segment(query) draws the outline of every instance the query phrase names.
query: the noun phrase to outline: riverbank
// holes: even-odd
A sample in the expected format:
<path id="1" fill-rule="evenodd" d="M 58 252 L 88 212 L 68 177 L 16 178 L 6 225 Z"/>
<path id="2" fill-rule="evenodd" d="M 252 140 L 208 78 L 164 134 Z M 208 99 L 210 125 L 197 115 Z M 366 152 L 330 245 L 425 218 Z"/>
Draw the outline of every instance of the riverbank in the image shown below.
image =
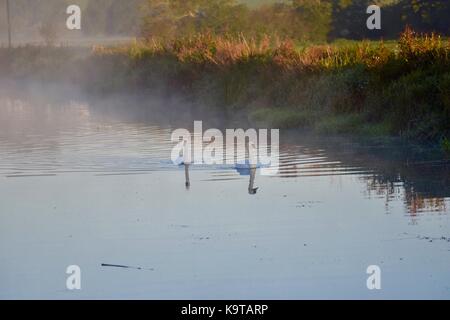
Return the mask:
<path id="1" fill-rule="evenodd" d="M 25 47 L 0 51 L 2 75 L 11 81 L 28 81 L 66 83 L 76 85 L 90 94 L 107 95 L 119 93 L 155 95 L 170 98 L 176 97 L 202 110 L 216 110 L 228 117 L 246 117 L 252 125 L 282 128 L 308 128 L 321 133 L 347 133 L 372 136 L 391 135 L 440 144 L 449 150 L 450 123 L 450 43 L 435 35 L 419 35 L 407 29 L 396 43 L 370 42 L 357 42 L 305 47 L 299 48 L 289 41 L 278 41 L 268 38 L 261 41 L 201 35 L 165 43 L 154 41 L 118 47 L 97 47 L 92 50 L 71 48 Z"/>

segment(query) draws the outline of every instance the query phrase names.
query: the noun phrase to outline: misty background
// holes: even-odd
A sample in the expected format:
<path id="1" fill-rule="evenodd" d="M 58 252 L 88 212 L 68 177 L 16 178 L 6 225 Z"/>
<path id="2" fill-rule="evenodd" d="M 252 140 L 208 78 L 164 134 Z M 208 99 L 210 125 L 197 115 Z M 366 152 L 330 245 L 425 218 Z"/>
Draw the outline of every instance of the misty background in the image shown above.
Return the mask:
<path id="1" fill-rule="evenodd" d="M 13 41 L 15 45 L 27 43 L 67 44 L 77 39 L 106 40 L 128 40 L 135 37 L 151 38 L 156 37 L 166 38 L 181 37 L 197 32 L 208 32 L 216 34 L 242 34 L 249 37 L 257 37 L 263 34 L 302 41 L 323 42 L 337 39 L 394 38 L 408 25 L 418 32 L 436 32 L 446 35 L 450 34 L 450 25 L 448 21 L 450 14 L 450 3 L 446 0 L 279 0 L 129 0 L 9 0 Z M 366 28 L 366 9 L 371 4 L 382 5 L 382 30 L 371 31 Z M 66 9 L 71 4 L 79 5 L 82 10 L 82 31 L 70 31 L 66 29 L 65 22 L 67 18 Z M 6 0 L 0 0 L 0 41 L 3 46 L 7 43 Z"/>

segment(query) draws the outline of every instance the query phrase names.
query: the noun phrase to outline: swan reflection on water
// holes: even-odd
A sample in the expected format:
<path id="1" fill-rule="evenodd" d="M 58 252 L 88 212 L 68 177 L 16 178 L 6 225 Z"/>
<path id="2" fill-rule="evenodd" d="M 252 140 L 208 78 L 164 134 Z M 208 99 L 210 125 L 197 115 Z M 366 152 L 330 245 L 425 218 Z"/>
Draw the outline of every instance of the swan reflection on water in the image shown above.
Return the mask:
<path id="1" fill-rule="evenodd" d="M 185 185 L 186 189 L 189 189 L 190 187 L 190 183 L 189 168 L 190 164 L 186 163 L 184 163 L 185 171 Z"/>
<path id="2" fill-rule="evenodd" d="M 257 167 L 256 165 L 252 165 L 245 163 L 247 164 L 243 164 L 237 165 L 233 168 L 242 176 L 249 176 L 248 194 L 252 195 L 256 194 L 259 188 L 254 186 L 255 184 L 255 179 L 256 175 Z M 189 170 L 191 165 L 190 163 L 184 163 L 184 162 L 180 164 L 180 166 L 184 166 L 185 178 L 185 185 L 186 189 L 190 189 L 191 184 L 190 179 L 190 174 Z"/>
<path id="3" fill-rule="evenodd" d="M 249 176 L 249 180 L 248 191 L 249 194 L 253 195 L 257 193 L 258 187 L 254 188 L 257 166 L 253 164 L 250 164 L 247 159 L 244 164 L 238 164 L 235 166 L 235 170 L 242 176 Z"/>
<path id="4" fill-rule="evenodd" d="M 257 172 L 258 167 L 261 167 L 260 164 L 253 163 L 246 158 L 245 161 L 234 165 L 233 168 L 235 170 L 239 173 L 240 176 L 249 176 L 248 193 L 251 195 L 255 195 L 259 188 L 254 186 L 255 184 L 256 170 Z M 192 163 L 185 160 L 184 154 L 180 154 L 176 162 L 179 166 L 184 166 L 185 178 L 185 186 L 188 191 L 191 185 L 190 178 L 190 173 L 189 171 Z M 252 143 L 251 147 L 255 149 L 254 145 Z M 186 146 L 187 142 L 185 140 L 184 145 Z M 248 152 L 248 145 L 247 150 Z"/>

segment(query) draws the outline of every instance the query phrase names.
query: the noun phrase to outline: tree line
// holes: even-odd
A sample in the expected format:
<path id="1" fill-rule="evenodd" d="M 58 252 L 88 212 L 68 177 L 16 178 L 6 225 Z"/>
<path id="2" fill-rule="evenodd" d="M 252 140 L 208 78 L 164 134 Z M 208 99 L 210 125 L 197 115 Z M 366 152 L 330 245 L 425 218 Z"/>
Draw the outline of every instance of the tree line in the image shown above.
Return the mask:
<path id="1" fill-rule="evenodd" d="M 88 36 L 107 35 L 123 35 L 164 38 L 182 37 L 196 33 L 209 33 L 223 35 L 243 35 L 256 38 L 266 35 L 293 39 L 299 41 L 326 41 L 342 38 L 352 39 L 375 38 L 396 38 L 407 24 L 420 33 L 434 31 L 446 35 L 450 35 L 450 0 L 444 0 L 262 0 L 258 1 L 250 0 L 100 0 L 10 0 L 13 29 L 16 33 L 38 33 L 65 32 L 65 9 L 70 4 L 78 4 L 83 12 L 81 33 Z M 382 30 L 370 30 L 366 29 L 367 7 L 372 4 L 380 5 L 382 9 Z M 5 30 L 5 14 L 0 14 L 0 26 Z"/>

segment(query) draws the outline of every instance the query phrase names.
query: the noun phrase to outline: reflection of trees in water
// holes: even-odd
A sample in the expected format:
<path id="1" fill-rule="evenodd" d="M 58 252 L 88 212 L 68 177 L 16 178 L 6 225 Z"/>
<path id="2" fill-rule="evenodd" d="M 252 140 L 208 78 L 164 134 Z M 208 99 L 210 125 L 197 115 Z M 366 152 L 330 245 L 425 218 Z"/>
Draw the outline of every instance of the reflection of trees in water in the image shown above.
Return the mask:
<path id="1" fill-rule="evenodd" d="M 446 212 L 446 206 L 445 199 L 441 198 L 425 198 L 419 194 L 410 192 L 412 193 L 406 193 L 406 203 L 408 211 L 411 215 L 415 215 L 420 212 L 427 211 L 433 211 Z"/>
<path id="2" fill-rule="evenodd" d="M 375 197 L 379 198 L 384 197 L 385 201 L 386 212 L 389 212 L 390 203 L 395 200 L 402 200 L 408 213 L 412 216 L 416 216 L 422 212 L 446 212 L 447 208 L 445 197 L 438 197 L 428 192 L 423 192 L 417 191 L 413 184 L 406 182 L 402 182 L 401 178 L 399 182 L 395 182 L 384 179 L 386 178 L 379 179 L 379 177 L 364 177 L 362 178 L 367 184 L 367 191 L 366 195 L 370 198 Z"/>
<path id="3" fill-rule="evenodd" d="M 356 142 L 341 138 L 323 138 L 305 137 L 301 142 L 303 153 L 313 157 L 324 156 L 325 160 L 310 164 L 308 168 L 322 169 L 319 173 L 323 172 L 329 175 L 335 174 L 340 175 L 356 172 L 366 185 L 366 197 L 371 198 L 385 198 L 386 204 L 386 211 L 389 212 L 390 204 L 394 201 L 402 201 L 407 211 L 412 217 L 422 212 L 446 212 L 449 205 L 447 200 L 450 196 L 450 160 L 444 158 L 440 151 L 422 146 L 408 146 L 403 142 L 398 141 L 362 142 Z M 297 167 L 297 176 L 301 176 L 302 169 Z M 322 171 L 328 167 L 329 171 Z"/>
<path id="4" fill-rule="evenodd" d="M 384 154 L 380 153 L 376 158 L 376 162 L 369 163 L 377 173 L 375 176 L 367 176 L 363 177 L 367 184 L 368 194 L 374 191 L 376 196 L 386 196 L 387 206 L 390 200 L 402 198 L 408 212 L 412 215 L 422 212 L 429 211 L 433 211 L 446 212 L 446 206 L 445 198 L 449 197 L 450 193 L 450 164 L 446 161 L 437 159 L 431 160 L 420 160 L 421 155 L 414 154 L 406 154 L 402 157 L 397 159 L 391 159 L 389 152 Z M 412 162 L 410 157 L 415 158 Z M 403 151 L 408 153 L 408 149 Z"/>

